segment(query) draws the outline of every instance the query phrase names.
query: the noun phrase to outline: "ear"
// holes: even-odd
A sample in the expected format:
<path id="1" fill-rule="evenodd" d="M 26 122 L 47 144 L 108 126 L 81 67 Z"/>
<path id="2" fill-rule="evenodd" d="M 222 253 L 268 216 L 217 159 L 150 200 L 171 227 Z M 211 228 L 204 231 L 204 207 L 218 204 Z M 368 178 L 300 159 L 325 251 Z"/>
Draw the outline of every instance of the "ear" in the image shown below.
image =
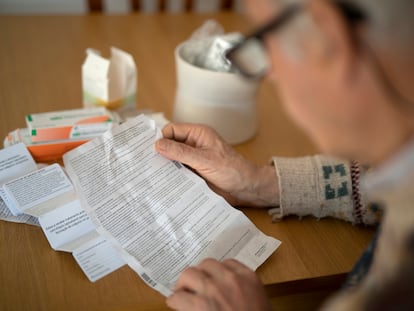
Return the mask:
<path id="1" fill-rule="evenodd" d="M 351 73 L 357 54 L 355 43 L 347 22 L 345 18 L 332 1 L 322 0 L 313 0 L 308 2 L 308 8 L 311 14 L 318 33 L 318 40 L 313 44 L 314 57 L 330 71 L 330 73 L 341 79 L 347 79 L 351 76 Z"/>

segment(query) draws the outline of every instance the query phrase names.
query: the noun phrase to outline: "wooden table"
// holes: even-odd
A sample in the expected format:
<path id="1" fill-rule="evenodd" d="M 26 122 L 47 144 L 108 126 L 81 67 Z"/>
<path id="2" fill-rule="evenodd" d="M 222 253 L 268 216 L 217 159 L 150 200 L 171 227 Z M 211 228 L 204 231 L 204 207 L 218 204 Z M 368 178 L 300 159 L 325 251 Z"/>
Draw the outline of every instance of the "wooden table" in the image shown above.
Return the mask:
<path id="1" fill-rule="evenodd" d="M 207 17 L 213 17 L 223 24 L 227 31 L 246 30 L 250 27 L 243 17 L 232 13 L 223 13 L 216 15 L 147 15 L 111 16 L 0 17 L 0 139 L 15 128 L 25 127 L 24 114 L 81 107 L 81 66 L 85 57 L 85 49 L 91 47 L 101 50 L 108 56 L 108 48 L 113 45 L 129 52 L 134 56 L 139 70 L 138 87 L 138 108 L 164 112 L 167 117 L 171 118 L 175 88 L 174 47 L 189 36 Z M 126 266 L 95 283 L 90 283 L 81 271 L 70 254 L 52 250 L 39 227 L 0 221 L 0 310 L 166 310 L 163 296 L 146 286 L 133 271 Z M 370 240 L 373 231 L 331 219 L 318 221 L 312 218 L 299 220 L 294 216 L 273 225 L 265 210 L 244 209 L 246 213 L 262 231 L 283 241 L 281 247 L 257 270 L 260 277 L 267 286 L 269 295 L 278 298 L 302 294 L 311 291 L 336 288 Z M 258 101 L 259 129 L 255 139 L 236 147 L 239 151 L 249 158 L 260 163 L 266 163 L 272 155 L 298 156 L 317 152 L 312 144 L 288 119 L 278 99 L 276 91 L 265 82 L 260 89 Z"/>

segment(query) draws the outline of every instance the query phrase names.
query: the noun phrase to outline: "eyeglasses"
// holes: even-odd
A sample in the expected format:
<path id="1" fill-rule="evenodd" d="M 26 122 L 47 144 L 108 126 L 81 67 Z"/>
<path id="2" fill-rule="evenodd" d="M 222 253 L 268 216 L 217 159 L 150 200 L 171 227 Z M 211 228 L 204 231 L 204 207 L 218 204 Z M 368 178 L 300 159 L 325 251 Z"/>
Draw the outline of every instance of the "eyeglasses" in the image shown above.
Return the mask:
<path id="1" fill-rule="evenodd" d="M 280 30 L 290 20 L 303 10 L 303 5 L 297 3 L 289 6 L 279 15 L 278 15 L 268 23 L 249 35 L 248 35 L 241 41 L 226 52 L 226 58 L 240 74 L 249 79 L 259 79 L 265 75 L 269 68 L 269 62 L 266 49 L 263 42 L 266 34 Z M 361 10 L 351 3 L 337 0 L 333 2 L 338 8 L 349 23 L 352 24 L 366 19 L 365 15 Z"/>

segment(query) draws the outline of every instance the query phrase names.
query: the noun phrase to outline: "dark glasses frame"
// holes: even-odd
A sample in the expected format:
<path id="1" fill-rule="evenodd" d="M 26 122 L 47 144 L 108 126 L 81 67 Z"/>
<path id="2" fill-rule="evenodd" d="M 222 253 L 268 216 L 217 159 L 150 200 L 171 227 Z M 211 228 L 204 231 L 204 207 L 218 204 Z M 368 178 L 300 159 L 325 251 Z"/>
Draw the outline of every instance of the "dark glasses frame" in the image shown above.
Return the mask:
<path id="1" fill-rule="evenodd" d="M 253 39 L 263 42 L 264 36 L 269 33 L 278 31 L 290 20 L 303 10 L 304 8 L 303 4 L 296 3 L 290 5 L 281 13 L 260 28 L 246 36 L 238 43 L 230 49 L 226 51 L 225 56 L 228 61 L 235 67 L 240 74 L 250 79 L 257 79 L 264 75 L 264 72 L 254 75 L 246 71 L 241 64 L 238 63 L 236 55 Z M 333 2 L 337 7 L 348 22 L 351 25 L 361 22 L 367 19 L 367 17 L 363 11 L 350 2 L 337 0 Z"/>

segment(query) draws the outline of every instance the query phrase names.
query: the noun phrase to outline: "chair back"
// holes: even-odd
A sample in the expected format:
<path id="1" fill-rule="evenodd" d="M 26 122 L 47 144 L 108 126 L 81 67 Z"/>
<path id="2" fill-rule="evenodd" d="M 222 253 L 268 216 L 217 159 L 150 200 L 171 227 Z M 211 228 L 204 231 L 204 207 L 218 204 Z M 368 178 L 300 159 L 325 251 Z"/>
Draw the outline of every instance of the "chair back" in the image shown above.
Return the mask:
<path id="1" fill-rule="evenodd" d="M 87 0 L 88 2 L 89 11 L 93 13 L 127 13 L 134 12 L 155 13 L 160 12 L 175 13 L 186 12 L 186 11 L 198 13 L 211 13 L 223 10 L 229 10 L 242 11 L 242 0 Z"/>

